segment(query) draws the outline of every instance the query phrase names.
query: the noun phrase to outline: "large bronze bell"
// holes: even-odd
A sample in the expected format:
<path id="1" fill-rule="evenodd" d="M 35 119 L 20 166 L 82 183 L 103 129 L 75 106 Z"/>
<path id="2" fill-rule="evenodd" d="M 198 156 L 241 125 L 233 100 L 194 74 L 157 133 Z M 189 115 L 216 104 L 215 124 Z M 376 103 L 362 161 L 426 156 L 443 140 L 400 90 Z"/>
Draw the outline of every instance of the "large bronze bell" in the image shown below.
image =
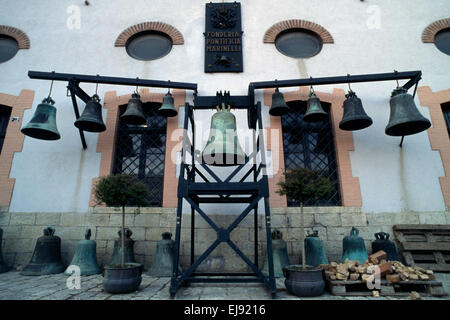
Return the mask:
<path id="1" fill-rule="evenodd" d="M 285 114 L 289 112 L 289 108 L 285 102 L 283 94 L 281 92 L 280 93 L 278 88 L 276 88 L 275 91 L 272 96 L 272 106 L 270 107 L 269 114 L 273 116 L 280 116 Z"/>
<path id="2" fill-rule="evenodd" d="M 124 245 L 125 249 L 124 251 L 125 263 L 136 263 L 134 252 L 134 241 L 135 240 L 131 239 L 132 232 L 129 228 L 125 228 L 125 234 Z M 109 263 L 110 266 L 116 266 L 121 265 L 122 254 L 121 237 L 121 228 L 118 233 L 119 238 L 115 240 L 113 252 L 112 257 Z"/>
<path id="3" fill-rule="evenodd" d="M 217 107 L 218 111 L 212 116 L 211 123 L 211 129 L 208 141 L 202 153 L 202 158 L 205 163 L 209 165 L 220 166 L 232 166 L 245 163 L 245 155 L 239 143 L 236 131 L 236 117 L 229 111 L 230 107 L 229 105 L 227 111 L 223 102 L 222 108 Z"/>
<path id="4" fill-rule="evenodd" d="M 162 106 L 158 109 L 157 113 L 160 115 L 167 117 L 172 117 L 177 116 L 178 112 L 174 106 L 174 100 L 170 92 L 168 92 L 163 99 L 163 101 Z"/>
<path id="5" fill-rule="evenodd" d="M 146 124 L 147 121 L 142 109 L 142 102 L 138 93 L 133 93 L 131 98 L 129 99 L 127 107 L 125 112 L 120 116 L 120 120 L 127 124 L 134 125 L 141 125 Z"/>
<path id="6" fill-rule="evenodd" d="M 46 97 L 37 107 L 33 117 L 28 124 L 21 129 L 21 131 L 23 134 L 33 138 L 44 140 L 57 140 L 61 137 L 57 129 L 56 122 L 56 109 L 54 106 L 54 102 L 50 97 Z"/>
<path id="7" fill-rule="evenodd" d="M 303 119 L 305 122 L 313 122 L 324 121 L 328 119 L 328 113 L 324 111 L 321 105 L 320 100 L 315 94 L 312 90 L 310 94 L 309 98 L 307 102 L 307 108 L 304 116 Z"/>
<path id="8" fill-rule="evenodd" d="M 87 104 L 82 114 L 74 123 L 76 127 L 84 131 L 91 132 L 102 132 L 106 130 L 106 127 L 102 119 L 102 107 L 100 103 L 100 99 L 98 95 L 94 94 L 91 99 Z"/>
<path id="9" fill-rule="evenodd" d="M 98 265 L 96 255 L 96 243 L 94 240 L 90 240 L 91 234 L 91 229 L 87 229 L 85 233 L 85 239 L 78 242 L 76 251 L 72 260 L 68 268 L 65 272 L 66 274 L 70 275 L 73 273 L 69 271 L 70 266 L 78 266 L 81 272 L 80 275 L 87 276 L 101 273 L 101 269 Z"/>
<path id="10" fill-rule="evenodd" d="M 364 241 L 359 235 L 359 230 L 353 226 L 349 236 L 344 237 L 343 242 L 343 250 L 342 263 L 347 259 L 352 260 L 356 260 L 363 264 L 368 258 L 368 256 Z"/>
<path id="11" fill-rule="evenodd" d="M 278 278 L 284 277 L 283 270 L 284 267 L 290 265 L 290 263 L 287 250 L 287 246 L 286 242 L 282 238 L 282 232 L 276 229 L 271 233 L 272 243 L 274 272 L 274 276 Z M 262 272 L 263 274 L 268 275 L 269 273 L 268 259 L 266 259 Z"/>
<path id="12" fill-rule="evenodd" d="M 37 239 L 37 240 L 33 255 L 29 264 L 21 271 L 20 275 L 35 276 L 52 274 L 56 274 L 64 272 L 65 268 L 61 260 L 61 240 L 58 236 L 54 236 L 55 230 L 53 227 L 49 226 L 42 231 L 44 235 Z"/>
<path id="13" fill-rule="evenodd" d="M 312 234 L 308 234 L 305 240 L 305 245 L 306 265 L 314 266 L 318 266 L 321 264 L 328 264 L 328 260 L 321 240 L 318 235 L 318 231 L 316 229 Z"/>
<path id="14" fill-rule="evenodd" d="M 375 236 L 376 240 L 372 242 L 371 247 L 372 245 L 372 253 L 375 253 L 381 250 L 382 250 L 387 253 L 387 257 L 386 257 L 388 261 L 400 261 L 395 244 L 390 240 L 389 239 L 389 234 L 384 232 L 378 232 L 380 233 L 375 233 Z"/>
<path id="15" fill-rule="evenodd" d="M 3 258 L 2 251 L 2 243 L 3 231 L 0 227 L 0 273 L 3 273 L 9 271 L 10 269 L 6 264 Z"/>
<path id="16" fill-rule="evenodd" d="M 153 261 L 153 263 L 148 273 L 150 276 L 161 277 L 172 277 L 174 258 L 174 242 L 175 241 L 171 240 L 172 234 L 169 232 L 163 232 L 162 235 L 162 240 L 158 241 L 155 255 Z M 182 272 L 181 265 L 178 268 L 178 273 L 181 274 Z"/>
<path id="17" fill-rule="evenodd" d="M 346 95 L 346 99 L 343 104 L 344 111 L 342 120 L 339 124 L 339 129 L 344 130 L 351 131 L 363 129 L 370 126 L 373 122 L 371 118 L 367 115 L 363 108 L 361 100 L 356 95 L 351 89 Z"/>
<path id="18" fill-rule="evenodd" d="M 397 87 L 392 93 L 390 101 L 390 118 L 385 130 L 385 134 L 392 136 L 403 136 L 415 134 L 426 130 L 431 126 L 431 122 L 420 113 L 415 104 L 412 95 L 408 94 L 406 89 L 402 87 Z"/>

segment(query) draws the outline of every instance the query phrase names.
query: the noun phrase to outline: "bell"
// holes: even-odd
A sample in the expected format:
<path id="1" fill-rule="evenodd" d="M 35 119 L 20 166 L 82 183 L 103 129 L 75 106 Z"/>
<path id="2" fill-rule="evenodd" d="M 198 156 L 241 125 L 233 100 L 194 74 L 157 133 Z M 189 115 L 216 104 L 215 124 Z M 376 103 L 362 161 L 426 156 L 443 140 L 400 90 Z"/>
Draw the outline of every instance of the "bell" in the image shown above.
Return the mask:
<path id="1" fill-rule="evenodd" d="M 346 99 L 343 104 L 344 113 L 341 121 L 339 124 L 339 129 L 344 130 L 351 131 L 363 129 L 370 126 L 373 122 L 371 118 L 366 114 L 363 108 L 361 100 L 358 98 L 354 92 L 350 90 L 346 95 Z"/>
<path id="2" fill-rule="evenodd" d="M 93 132 L 102 132 L 106 130 L 106 127 L 102 119 L 102 107 L 100 103 L 100 98 L 95 93 L 87 104 L 82 114 L 74 123 L 76 127 L 84 131 Z"/>
<path id="3" fill-rule="evenodd" d="M 305 122 L 313 122 L 324 121 L 328 119 L 328 113 L 326 113 L 323 109 L 321 105 L 320 100 L 315 94 L 314 92 L 311 92 L 309 98 L 307 102 L 307 108 L 304 116 L 303 119 Z"/>
<path id="4" fill-rule="evenodd" d="M 371 247 L 372 245 L 372 253 L 375 253 L 381 250 L 383 250 L 387 255 L 387 260 L 390 261 L 400 261 L 395 244 L 390 240 L 389 239 L 389 234 L 384 232 L 378 232 L 380 233 L 375 233 L 375 236 L 376 240 L 372 242 Z"/>
<path id="5" fill-rule="evenodd" d="M 153 260 L 153 264 L 148 272 L 148 275 L 156 277 L 171 277 L 173 271 L 174 251 L 174 242 L 175 241 L 171 240 L 172 234 L 169 232 L 163 232 L 162 235 L 162 240 L 158 241 L 155 255 Z M 180 275 L 183 271 L 179 265 L 178 272 Z"/>
<path id="6" fill-rule="evenodd" d="M 140 99 L 140 95 L 136 93 L 133 93 L 131 98 L 129 99 L 126 111 L 120 116 L 120 120 L 127 124 L 134 125 L 141 125 L 146 124 L 147 121 L 142 109 L 142 102 Z"/>
<path id="7" fill-rule="evenodd" d="M 162 106 L 157 110 L 158 114 L 167 117 L 172 117 L 177 116 L 178 112 L 175 108 L 174 105 L 174 100 L 170 92 L 168 92 L 163 99 L 163 101 Z"/>
<path id="8" fill-rule="evenodd" d="M 69 271 L 70 266 L 74 265 L 79 267 L 81 271 L 80 275 L 87 276 L 101 273 L 101 270 L 97 263 L 96 252 L 96 243 L 94 240 L 90 240 L 91 234 L 91 229 L 87 229 L 85 233 L 85 239 L 78 242 L 76 251 L 74 256 L 68 268 L 66 269 L 65 274 L 70 275 L 73 273 Z"/>
<path id="9" fill-rule="evenodd" d="M 240 147 L 236 131 L 236 119 L 234 115 L 226 109 L 224 103 L 222 109 L 218 108 L 219 111 L 212 116 L 211 123 L 211 129 L 208 141 L 202 153 L 202 158 L 205 163 L 209 165 L 222 166 L 231 166 L 244 163 L 245 159 L 245 154 Z"/>
<path id="10" fill-rule="evenodd" d="M 37 107 L 33 117 L 28 124 L 21 129 L 21 131 L 23 134 L 33 138 L 44 140 L 57 140 L 61 137 L 57 129 L 56 122 L 56 108 L 53 106 L 55 102 L 49 97 L 46 97 Z"/>
<path id="11" fill-rule="evenodd" d="M 306 265 L 314 266 L 318 266 L 321 264 L 328 264 L 328 260 L 321 240 L 318 236 L 318 231 L 316 230 L 312 234 L 308 234 L 305 239 Z"/>
<path id="12" fill-rule="evenodd" d="M 271 233 L 272 243 L 273 256 L 274 276 L 278 278 L 284 277 L 283 271 L 283 267 L 290 265 L 290 263 L 287 250 L 287 246 L 286 242 L 282 238 L 282 232 L 276 229 Z M 263 274 L 268 275 L 269 271 L 268 260 L 266 259 L 262 272 Z"/>
<path id="13" fill-rule="evenodd" d="M 10 269 L 6 264 L 3 258 L 2 251 L 2 241 L 3 231 L 0 227 L 0 273 L 3 273 L 9 271 Z"/>
<path id="14" fill-rule="evenodd" d="M 414 98 L 409 94 L 408 94 L 406 89 L 402 87 L 397 87 L 392 93 L 390 101 L 390 118 L 385 130 L 385 134 L 392 136 L 403 136 L 415 134 L 428 129 L 431 125 L 430 121 L 423 116 L 422 115 L 417 108 L 414 102 Z"/>
<path id="15" fill-rule="evenodd" d="M 280 93 L 278 88 L 276 88 L 275 91 L 272 96 L 272 105 L 269 111 L 269 114 L 273 116 L 280 116 L 285 114 L 289 112 L 289 108 L 285 102 L 283 94 L 281 92 Z"/>
<path id="16" fill-rule="evenodd" d="M 125 251 L 125 263 L 136 263 L 134 252 L 134 240 L 131 239 L 132 232 L 129 228 L 125 228 L 125 245 L 124 243 Z M 109 263 L 110 266 L 117 265 L 121 265 L 122 254 L 121 245 L 121 228 L 118 233 L 119 238 L 115 240 L 114 245 L 113 254 L 111 259 Z"/>
<path id="17" fill-rule="evenodd" d="M 342 263 L 347 259 L 352 260 L 357 260 L 362 264 L 368 259 L 368 255 L 366 249 L 364 241 L 361 237 L 358 236 L 359 232 L 358 228 L 352 227 L 352 229 L 349 236 L 344 237 L 343 242 L 343 250 Z"/>
<path id="18" fill-rule="evenodd" d="M 58 236 L 54 236 L 55 230 L 51 225 L 43 230 L 44 235 L 37 239 L 37 240 L 33 255 L 29 264 L 21 271 L 21 275 L 37 276 L 41 275 L 56 274 L 64 272 L 65 268 L 61 260 L 61 240 Z"/>

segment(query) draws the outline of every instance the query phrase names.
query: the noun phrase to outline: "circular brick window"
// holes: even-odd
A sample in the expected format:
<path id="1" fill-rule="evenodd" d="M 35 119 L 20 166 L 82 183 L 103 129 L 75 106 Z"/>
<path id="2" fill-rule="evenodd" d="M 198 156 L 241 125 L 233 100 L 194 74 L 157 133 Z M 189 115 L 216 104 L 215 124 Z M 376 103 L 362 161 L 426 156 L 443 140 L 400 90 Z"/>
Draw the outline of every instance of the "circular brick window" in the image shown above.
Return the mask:
<path id="1" fill-rule="evenodd" d="M 275 41 L 275 45 L 278 51 L 287 56 L 294 58 L 307 58 L 312 57 L 316 55 L 321 51 L 323 43 L 321 38 L 315 33 L 311 31 L 304 29 L 290 29 L 281 33 L 276 37 Z"/>
<path id="2" fill-rule="evenodd" d="M 450 55 L 450 28 L 448 28 L 438 32 L 435 36 L 434 41 L 435 46 L 442 52 L 448 55 Z"/>
<path id="3" fill-rule="evenodd" d="M 172 45 L 172 41 L 170 37 L 163 33 L 153 31 L 149 32 L 142 32 L 135 35 L 130 38 L 125 45 L 127 53 L 132 57 L 136 59 L 146 61 L 158 59 L 166 55 L 171 51 Z"/>
<path id="4" fill-rule="evenodd" d="M 6 62 L 15 56 L 19 49 L 19 47 L 18 43 L 14 38 L 4 35 L 0 35 L 0 63 Z"/>

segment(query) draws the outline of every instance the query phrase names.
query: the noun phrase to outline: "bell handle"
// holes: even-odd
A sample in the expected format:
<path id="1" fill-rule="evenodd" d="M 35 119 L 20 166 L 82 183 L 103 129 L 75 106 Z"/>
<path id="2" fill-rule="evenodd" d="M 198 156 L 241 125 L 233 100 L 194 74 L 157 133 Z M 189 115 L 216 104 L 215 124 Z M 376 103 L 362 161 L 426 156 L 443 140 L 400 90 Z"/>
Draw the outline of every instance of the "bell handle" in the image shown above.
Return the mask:
<path id="1" fill-rule="evenodd" d="M 352 229 L 350 233 L 351 236 L 358 236 L 359 234 L 359 230 L 357 228 L 353 227 L 352 228 Z"/>
<path id="2" fill-rule="evenodd" d="M 380 235 L 379 233 L 375 233 L 374 235 L 376 239 L 377 240 L 381 240 Z"/>

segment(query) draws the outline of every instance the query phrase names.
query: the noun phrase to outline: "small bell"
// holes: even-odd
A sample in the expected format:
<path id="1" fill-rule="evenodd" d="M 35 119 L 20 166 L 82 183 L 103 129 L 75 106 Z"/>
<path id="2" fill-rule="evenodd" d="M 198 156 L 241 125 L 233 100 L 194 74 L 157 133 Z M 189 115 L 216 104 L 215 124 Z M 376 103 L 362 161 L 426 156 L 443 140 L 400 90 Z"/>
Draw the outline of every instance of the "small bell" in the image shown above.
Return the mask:
<path id="1" fill-rule="evenodd" d="M 339 129 L 344 130 L 351 131 L 363 129 L 370 126 L 373 122 L 371 118 L 367 115 L 363 108 L 361 100 L 358 98 L 354 92 L 350 90 L 346 95 L 346 99 L 343 104 L 344 113 L 341 121 L 339 124 Z"/>
<path id="2" fill-rule="evenodd" d="M 163 99 L 163 101 L 162 106 L 158 109 L 157 113 L 160 115 L 167 117 L 172 117 L 177 116 L 178 112 L 174 106 L 174 100 L 170 92 L 168 92 Z"/>
<path id="3" fill-rule="evenodd" d="M 44 235 L 37 239 L 36 245 L 30 263 L 19 273 L 22 275 L 37 276 L 41 275 L 56 274 L 64 272 L 65 268 L 61 260 L 61 239 L 57 236 L 54 235 L 55 231 L 54 227 L 48 227 L 43 230 Z"/>
<path id="4" fill-rule="evenodd" d="M 383 250 L 387 255 L 387 261 L 400 261 L 395 244 L 390 240 L 389 239 L 389 234 L 384 232 L 378 232 L 380 233 L 375 233 L 375 236 L 376 240 L 372 242 L 371 247 L 372 245 L 372 253 L 375 253 L 381 250 Z"/>
<path id="5" fill-rule="evenodd" d="M 269 114 L 273 116 L 280 116 L 285 114 L 289 112 L 289 108 L 285 102 L 283 94 L 281 92 L 280 93 L 278 88 L 276 88 L 275 91 L 272 96 L 272 105 L 269 111 Z"/>
<path id="6" fill-rule="evenodd" d="M 125 256 L 125 263 L 136 263 L 134 252 L 134 240 L 131 239 L 132 232 L 129 228 L 125 228 L 125 237 L 124 242 L 125 250 L 124 258 Z M 118 233 L 119 238 L 115 240 L 113 252 L 112 257 L 109 263 L 110 266 L 117 265 L 121 265 L 122 252 L 121 243 L 121 233 L 122 235 L 121 228 Z"/>
<path id="7" fill-rule="evenodd" d="M 349 236 L 344 237 L 343 242 L 343 252 L 342 261 L 343 263 L 346 259 L 359 261 L 362 265 L 368 258 L 368 256 L 364 241 L 359 235 L 359 230 L 353 226 Z"/>
<path id="8" fill-rule="evenodd" d="M 2 243 L 3 231 L 0 227 L 0 273 L 3 273 L 9 271 L 10 269 L 6 264 L 3 258 L 2 251 Z"/>
<path id="9" fill-rule="evenodd" d="M 273 257 L 274 275 L 277 279 L 278 278 L 284 277 L 283 270 L 284 267 L 290 265 L 290 263 L 287 250 L 287 246 L 286 242 L 282 238 L 282 232 L 278 230 L 274 230 L 271 234 L 272 242 Z M 268 259 L 266 259 L 262 272 L 263 274 L 268 275 L 269 273 Z"/>
<path id="10" fill-rule="evenodd" d="M 54 101 L 50 97 L 46 97 L 37 107 L 33 117 L 28 124 L 21 129 L 21 131 L 23 134 L 33 138 L 44 140 L 57 140 L 61 137 L 57 129 L 56 122 L 56 109 L 54 106 Z"/>
<path id="11" fill-rule="evenodd" d="M 171 240 L 172 234 L 168 232 L 164 232 L 162 235 L 162 240 L 158 241 L 155 255 L 153 261 L 153 263 L 148 273 L 150 276 L 159 277 L 171 277 L 173 272 L 174 252 L 173 253 L 174 246 L 174 242 L 175 241 Z M 180 275 L 183 271 L 179 265 L 178 272 Z"/>
<path id="12" fill-rule="evenodd" d="M 87 229 L 85 235 L 85 239 L 78 242 L 76 251 L 74 256 L 68 268 L 65 272 L 66 274 L 70 275 L 73 273 L 69 271 L 70 266 L 74 265 L 79 267 L 81 271 L 81 276 L 87 276 L 101 273 L 101 270 L 97 263 L 96 252 L 96 243 L 94 240 L 90 240 L 91 234 L 91 229 Z"/>
<path id="13" fill-rule="evenodd" d="M 321 240 L 318 236 L 318 232 L 316 229 L 312 234 L 308 234 L 305 240 L 306 261 L 306 265 L 313 266 L 318 266 L 321 264 L 328 264 L 328 260 Z"/>
<path id="14" fill-rule="evenodd" d="M 102 107 L 100 103 L 100 99 L 98 95 L 94 94 L 91 99 L 87 104 L 82 114 L 74 123 L 76 127 L 84 131 L 91 132 L 102 132 L 106 130 L 106 127 L 102 119 Z"/>
<path id="15" fill-rule="evenodd" d="M 303 119 L 305 122 L 313 122 L 324 121 L 328 119 L 328 113 L 326 113 L 323 109 L 321 105 L 320 100 L 315 94 L 312 90 L 310 94 L 309 98 L 307 102 L 307 108 L 304 116 Z"/>
<path id="16" fill-rule="evenodd" d="M 131 98 L 129 99 L 127 107 L 125 112 L 120 116 L 120 120 L 127 124 L 134 125 L 141 125 L 146 124 L 147 121 L 142 109 L 142 102 L 140 98 L 140 95 L 136 93 L 133 93 Z"/>

